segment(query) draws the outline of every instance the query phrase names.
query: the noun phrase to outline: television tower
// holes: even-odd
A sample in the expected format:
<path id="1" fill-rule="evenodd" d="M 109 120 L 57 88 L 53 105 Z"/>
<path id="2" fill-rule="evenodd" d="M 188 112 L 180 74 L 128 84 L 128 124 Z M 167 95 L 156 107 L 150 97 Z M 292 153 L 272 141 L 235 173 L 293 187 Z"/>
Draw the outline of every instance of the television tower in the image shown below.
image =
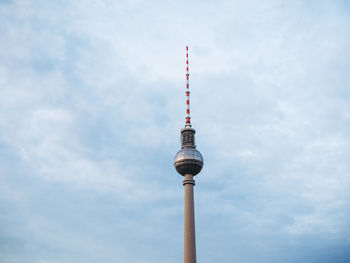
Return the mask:
<path id="1" fill-rule="evenodd" d="M 196 263 L 196 254 L 195 231 L 194 202 L 193 188 L 195 184 L 193 177 L 199 173 L 203 166 L 203 159 L 201 153 L 196 149 L 195 140 L 195 131 L 192 127 L 190 120 L 190 102 L 189 98 L 190 94 L 189 87 L 189 74 L 188 51 L 188 46 L 186 46 L 186 118 L 185 127 L 181 131 L 181 141 L 182 145 L 181 150 L 177 152 L 174 161 L 174 165 L 178 173 L 184 176 L 183 184 L 185 193 L 184 212 L 184 263 Z"/>

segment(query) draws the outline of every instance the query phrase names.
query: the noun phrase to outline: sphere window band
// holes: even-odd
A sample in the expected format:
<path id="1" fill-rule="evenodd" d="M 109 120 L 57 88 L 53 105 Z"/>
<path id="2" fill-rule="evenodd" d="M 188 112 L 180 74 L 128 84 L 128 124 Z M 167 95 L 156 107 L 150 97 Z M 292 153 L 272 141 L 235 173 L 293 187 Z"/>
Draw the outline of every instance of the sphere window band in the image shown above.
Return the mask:
<path id="1" fill-rule="evenodd" d="M 183 149 L 177 152 L 179 153 L 176 154 L 174 162 L 177 162 L 182 160 L 189 159 L 197 160 L 203 162 L 203 158 L 201 154 L 198 150 L 194 149 Z"/>

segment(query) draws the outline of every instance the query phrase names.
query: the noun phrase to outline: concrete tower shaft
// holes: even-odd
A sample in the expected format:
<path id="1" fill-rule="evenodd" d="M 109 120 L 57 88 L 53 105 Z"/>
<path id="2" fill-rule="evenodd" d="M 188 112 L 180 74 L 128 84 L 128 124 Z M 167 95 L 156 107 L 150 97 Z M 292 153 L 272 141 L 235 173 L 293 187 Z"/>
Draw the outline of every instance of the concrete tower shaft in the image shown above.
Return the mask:
<path id="1" fill-rule="evenodd" d="M 183 182 L 185 195 L 184 204 L 185 209 L 184 214 L 184 263 L 196 263 L 196 250 L 195 229 L 195 221 L 194 200 L 194 196 L 193 189 L 195 182 L 191 174 L 186 174 Z"/>

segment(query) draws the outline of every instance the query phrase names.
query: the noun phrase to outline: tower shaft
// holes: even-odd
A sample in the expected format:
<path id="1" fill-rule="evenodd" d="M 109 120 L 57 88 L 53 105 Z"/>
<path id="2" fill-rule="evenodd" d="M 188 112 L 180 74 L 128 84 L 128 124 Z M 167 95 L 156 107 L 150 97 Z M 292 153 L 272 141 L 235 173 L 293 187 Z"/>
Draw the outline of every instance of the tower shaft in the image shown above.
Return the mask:
<path id="1" fill-rule="evenodd" d="M 194 198 L 193 189 L 195 182 L 193 179 L 193 175 L 189 174 L 186 174 L 183 182 L 185 195 L 184 206 L 184 263 L 196 263 L 196 253 L 195 230 L 195 224 L 194 203 Z"/>

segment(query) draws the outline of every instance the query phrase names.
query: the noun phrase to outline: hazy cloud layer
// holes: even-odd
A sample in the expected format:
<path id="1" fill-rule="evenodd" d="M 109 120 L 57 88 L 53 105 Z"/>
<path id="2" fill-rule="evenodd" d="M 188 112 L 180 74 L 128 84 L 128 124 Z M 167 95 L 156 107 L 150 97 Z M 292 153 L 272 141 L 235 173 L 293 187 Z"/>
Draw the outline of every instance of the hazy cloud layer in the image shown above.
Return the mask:
<path id="1" fill-rule="evenodd" d="M 183 214 L 183 198 L 182 179 L 172 167 L 173 158 L 179 147 L 179 132 L 184 123 L 184 47 L 188 43 L 190 47 L 191 95 L 191 111 L 198 147 L 205 159 L 205 167 L 196 180 L 196 215 L 198 262 L 271 262 L 344 263 L 350 260 L 350 164 L 350 94 L 349 90 L 350 26 L 349 5 L 344 1 L 223 1 L 215 2 L 107 1 L 0 1 L 0 192 L 0 262 L 54 263 L 59 262 L 182 262 Z"/>

